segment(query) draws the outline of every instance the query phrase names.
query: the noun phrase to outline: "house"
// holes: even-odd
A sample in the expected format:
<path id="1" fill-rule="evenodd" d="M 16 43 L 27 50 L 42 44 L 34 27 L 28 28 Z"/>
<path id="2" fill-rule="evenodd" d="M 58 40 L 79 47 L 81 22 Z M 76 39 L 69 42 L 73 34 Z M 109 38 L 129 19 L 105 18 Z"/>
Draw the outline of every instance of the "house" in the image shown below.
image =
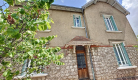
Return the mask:
<path id="1" fill-rule="evenodd" d="M 138 79 L 137 74 L 138 76 L 138 67 L 137 69 L 138 63 L 138 54 L 137 50 L 132 46 L 138 44 L 137 41 L 136 37 L 126 17 L 126 16 L 130 14 L 131 13 L 124 8 L 115 0 L 91 0 L 91 1 L 85 4 L 82 8 L 78 8 L 58 5 L 51 5 L 50 11 L 49 9 L 50 14 L 49 16 L 54 20 L 54 24 L 51 24 L 52 28 L 49 30 L 42 31 L 38 31 L 36 36 L 37 38 L 41 37 L 45 37 L 51 35 L 57 35 L 58 37 L 52 40 L 47 46 L 51 47 L 55 47 L 58 46 L 62 48 L 61 52 L 65 54 L 64 58 L 61 60 L 66 64 L 61 66 L 60 66 L 53 64 L 52 64 L 48 67 L 44 67 L 44 73 L 47 73 L 48 75 L 43 74 L 39 74 L 33 77 L 34 80 L 89 80 L 134 80 Z"/>

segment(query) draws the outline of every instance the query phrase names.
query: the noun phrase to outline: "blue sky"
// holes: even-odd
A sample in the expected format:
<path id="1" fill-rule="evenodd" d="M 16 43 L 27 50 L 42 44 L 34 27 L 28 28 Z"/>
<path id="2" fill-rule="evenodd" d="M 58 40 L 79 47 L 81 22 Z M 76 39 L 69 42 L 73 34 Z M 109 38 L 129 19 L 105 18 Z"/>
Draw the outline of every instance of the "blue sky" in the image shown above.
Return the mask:
<path id="1" fill-rule="evenodd" d="M 138 35 L 138 18 L 137 20 L 138 16 L 138 0 L 116 0 L 131 13 L 129 14 L 131 15 L 127 15 L 127 18 L 130 23 L 130 24 L 136 35 Z M 55 4 L 67 6 L 77 7 L 81 8 L 81 6 L 83 6 L 85 4 L 89 1 L 91 0 L 55 0 L 53 4 Z M 0 7 L 3 3 L 3 0 L 0 0 Z M 4 9 L 9 6 L 7 5 L 2 7 L 4 8 L 2 9 Z"/>

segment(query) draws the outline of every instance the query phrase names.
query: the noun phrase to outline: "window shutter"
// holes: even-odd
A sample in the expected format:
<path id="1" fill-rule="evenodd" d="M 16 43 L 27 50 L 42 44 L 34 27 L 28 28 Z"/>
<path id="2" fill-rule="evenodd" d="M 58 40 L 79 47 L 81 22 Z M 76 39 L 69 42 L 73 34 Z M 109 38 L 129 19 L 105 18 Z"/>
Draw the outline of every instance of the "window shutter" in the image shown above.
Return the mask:
<path id="1" fill-rule="evenodd" d="M 74 26 L 76 26 L 75 23 L 75 15 L 73 15 L 73 18 Z"/>
<path id="2" fill-rule="evenodd" d="M 118 64 L 119 65 L 121 64 L 118 62 L 120 62 L 117 51 L 116 50 L 114 46 L 113 47 L 115 54 Z"/>
<path id="3" fill-rule="evenodd" d="M 129 58 L 125 48 L 123 43 L 121 43 L 122 48 L 124 52 L 126 58 L 129 65 L 129 66 L 133 66 L 132 65 Z"/>
<path id="4" fill-rule="evenodd" d="M 103 14 L 103 18 L 107 29 L 108 31 L 109 29 L 106 22 L 104 15 Z"/>
<path id="5" fill-rule="evenodd" d="M 22 69 L 22 71 L 21 75 L 24 75 L 25 74 L 25 70 L 27 62 L 27 58 L 24 62 Z"/>
<path id="6" fill-rule="evenodd" d="M 113 16 L 110 17 L 110 18 L 114 27 L 115 31 L 118 31 L 118 29 L 114 20 Z"/>
<path id="7" fill-rule="evenodd" d="M 79 15 L 79 20 L 80 26 L 78 27 L 82 27 L 81 21 L 81 17 Z"/>

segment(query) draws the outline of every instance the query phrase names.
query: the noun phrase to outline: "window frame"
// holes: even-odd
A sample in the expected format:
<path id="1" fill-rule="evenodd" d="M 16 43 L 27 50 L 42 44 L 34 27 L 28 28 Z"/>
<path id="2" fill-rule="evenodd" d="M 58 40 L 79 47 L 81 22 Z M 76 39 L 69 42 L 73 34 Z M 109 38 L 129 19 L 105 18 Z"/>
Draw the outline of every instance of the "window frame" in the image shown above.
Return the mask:
<path id="1" fill-rule="evenodd" d="M 81 16 L 79 15 L 73 15 L 73 17 L 74 27 L 82 27 L 81 18 Z M 75 25 L 78 24 L 76 18 L 80 19 L 79 20 L 79 26 Z"/>
<path id="2" fill-rule="evenodd" d="M 124 42 L 112 42 L 115 55 L 116 56 L 117 62 L 118 63 L 119 67 L 132 66 L 131 63 L 127 53 L 125 47 L 124 47 Z M 119 47 L 117 48 L 117 46 Z M 119 63 L 119 61 L 121 62 Z M 123 62 L 125 62 L 123 63 Z M 124 63 L 126 63 L 124 64 Z M 122 64 L 120 65 L 120 64 Z M 121 57 L 122 56 L 122 57 Z"/>
<path id="3" fill-rule="evenodd" d="M 118 31 L 118 29 L 116 25 L 115 21 L 112 15 L 103 15 L 103 18 L 107 29 L 107 33 L 109 31 Z M 108 21 L 107 22 L 107 20 L 108 20 Z"/>
<path id="4" fill-rule="evenodd" d="M 22 65 L 22 69 L 21 76 L 25 76 L 27 71 L 26 71 L 29 66 L 30 69 L 31 64 L 31 60 L 27 59 L 24 61 L 23 67 Z M 31 75 L 38 74 L 43 74 L 44 72 L 43 71 L 39 73 L 33 72 L 32 71 Z M 44 65 L 43 68 L 42 66 L 40 66 L 44 69 Z"/>
<path id="5" fill-rule="evenodd" d="M 48 29 L 48 26 L 47 29 L 43 31 L 36 30 L 39 32 L 47 32 L 47 33 L 51 32 L 51 29 Z M 49 14 L 48 15 L 47 20 L 50 19 Z M 37 26 L 39 25 L 38 23 Z"/>

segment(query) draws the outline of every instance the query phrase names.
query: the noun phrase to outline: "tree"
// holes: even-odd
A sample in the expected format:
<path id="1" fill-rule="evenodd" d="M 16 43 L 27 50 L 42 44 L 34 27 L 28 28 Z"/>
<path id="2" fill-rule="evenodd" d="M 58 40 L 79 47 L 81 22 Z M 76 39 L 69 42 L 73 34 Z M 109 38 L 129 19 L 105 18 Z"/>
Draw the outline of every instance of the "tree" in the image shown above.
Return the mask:
<path id="1" fill-rule="evenodd" d="M 51 27 L 50 23 L 53 22 L 51 18 L 48 18 L 49 13 L 48 10 L 50 8 L 50 4 L 51 4 L 55 1 L 53 0 L 28 0 L 27 2 L 24 0 L 5 0 L 9 5 L 13 6 L 16 4 L 14 3 L 19 4 L 23 3 L 26 4 L 17 9 L 16 8 L 14 12 L 11 12 L 8 8 L 3 11 L 1 8 L 1 19 L 3 20 L 0 20 L 0 64 L 0 73 L 6 80 L 10 80 L 14 78 L 13 77 L 18 75 L 22 73 L 24 73 L 19 70 L 16 70 L 15 68 L 16 64 L 22 65 L 23 64 L 25 60 L 29 59 L 30 60 L 34 60 L 30 62 L 32 66 L 27 68 L 27 70 L 25 70 L 26 74 L 26 77 L 34 71 L 37 71 L 38 74 L 43 69 L 38 69 L 40 65 L 43 66 L 47 66 L 51 64 L 49 63 L 54 63 L 58 65 L 64 65 L 64 63 L 59 60 L 62 58 L 63 58 L 63 54 L 61 54 L 57 55 L 56 53 L 60 51 L 60 48 L 58 47 L 53 48 L 49 47 L 49 48 L 46 47 L 46 43 L 56 37 L 57 36 L 52 36 L 44 37 L 38 38 L 40 39 L 35 38 L 36 31 L 38 30 L 42 31 L 43 30 L 50 29 Z"/>

